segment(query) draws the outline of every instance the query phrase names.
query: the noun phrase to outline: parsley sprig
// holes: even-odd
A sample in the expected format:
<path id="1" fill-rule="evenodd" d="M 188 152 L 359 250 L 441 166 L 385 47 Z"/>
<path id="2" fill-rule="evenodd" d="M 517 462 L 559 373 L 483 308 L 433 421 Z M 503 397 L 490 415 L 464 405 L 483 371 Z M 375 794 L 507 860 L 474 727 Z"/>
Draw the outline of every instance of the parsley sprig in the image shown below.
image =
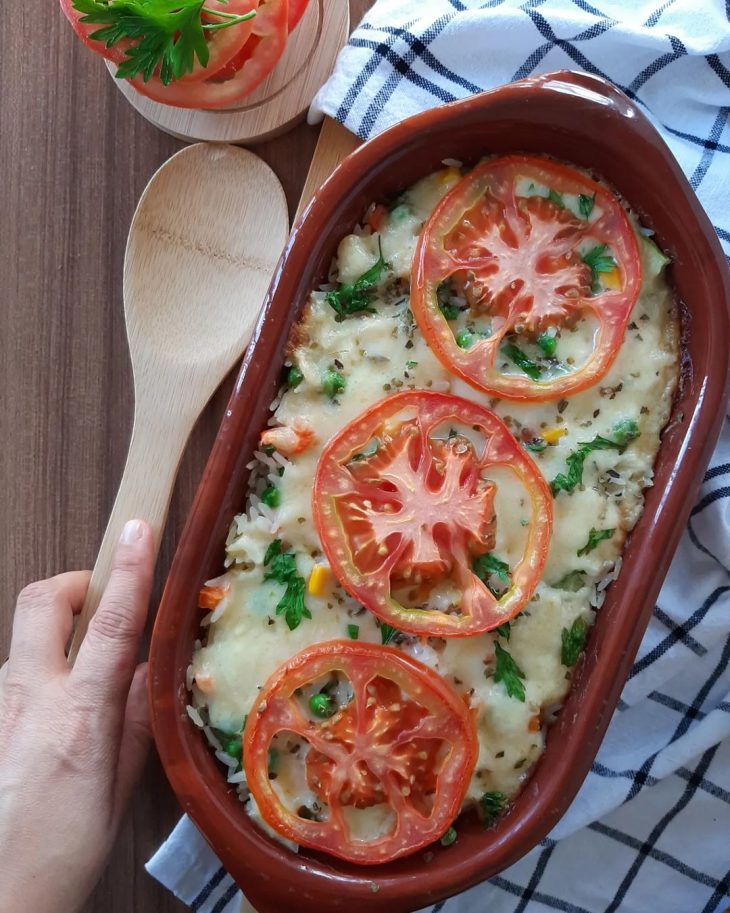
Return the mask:
<path id="1" fill-rule="evenodd" d="M 492 593 L 499 598 L 511 584 L 511 578 L 509 565 L 492 553 L 487 553 L 476 557 L 473 562 L 473 571 L 487 586 Z M 491 578 L 495 577 L 501 586 L 495 586 L 495 582 Z"/>
<path id="2" fill-rule="evenodd" d="M 304 617 L 311 619 L 311 613 L 304 602 L 305 580 L 298 574 L 294 552 L 282 552 L 282 543 L 281 539 L 276 539 L 269 545 L 264 558 L 264 565 L 267 569 L 264 574 L 264 580 L 272 580 L 286 586 L 285 593 L 279 601 L 275 610 L 277 615 L 283 615 L 290 630 L 297 628 Z"/>
<path id="3" fill-rule="evenodd" d="M 529 377 L 533 380 L 538 381 L 542 378 L 542 372 L 539 366 L 533 361 L 517 346 L 510 343 L 506 343 L 501 348 L 501 352 L 518 367 Z"/>
<path id="4" fill-rule="evenodd" d="M 498 791 L 489 791 L 482 794 L 479 801 L 480 809 L 485 826 L 491 824 L 502 812 L 506 805 L 506 796 L 502 793 Z"/>
<path id="5" fill-rule="evenodd" d="M 558 474 L 551 482 L 551 489 L 554 497 L 561 491 L 572 492 L 576 486 L 582 483 L 584 463 L 590 453 L 597 450 L 615 449 L 621 454 L 628 444 L 639 436 L 638 426 L 635 421 L 626 419 L 618 422 L 612 430 L 613 439 L 608 438 L 598 435 L 588 442 L 580 442 L 577 449 L 570 454 L 566 460 L 567 472 Z"/>
<path id="6" fill-rule="evenodd" d="M 371 301 L 375 288 L 381 279 L 384 272 L 390 267 L 383 257 L 380 237 L 378 237 L 379 256 L 376 262 L 352 284 L 342 284 L 339 289 L 331 291 L 326 294 L 325 300 L 333 309 L 337 315 L 336 320 L 340 321 L 356 313 L 375 313 L 375 309 L 371 307 Z"/>
<path id="7" fill-rule="evenodd" d="M 507 692 L 508 696 L 523 702 L 525 701 L 525 690 L 523 682 L 525 675 L 509 652 L 502 647 L 499 642 L 495 640 L 496 669 L 494 675 L 494 681 L 503 683 Z"/>
<path id="8" fill-rule="evenodd" d="M 591 290 L 594 295 L 601 291 L 601 285 L 599 279 L 600 274 L 613 272 L 617 267 L 617 263 L 613 256 L 608 252 L 608 246 L 604 244 L 594 246 L 582 256 L 583 262 L 588 266 L 591 272 Z"/>
<path id="9" fill-rule="evenodd" d="M 591 528 L 585 545 L 577 551 L 577 556 L 582 557 L 594 550 L 600 542 L 611 538 L 615 532 L 615 528 L 599 530 L 594 528 Z"/>
<path id="10" fill-rule="evenodd" d="M 563 628 L 561 632 L 561 663 L 570 668 L 576 664 L 580 654 L 584 649 L 588 631 L 588 624 L 581 616 L 575 619 L 570 628 Z"/>
<path id="11" fill-rule="evenodd" d="M 204 33 L 234 26 L 250 19 L 256 14 L 254 10 L 241 16 L 205 7 L 205 0 L 73 0 L 73 8 L 82 14 L 80 23 L 102 26 L 89 35 L 90 39 L 103 42 L 108 49 L 122 41 L 133 42 L 125 50 L 125 58 L 118 66 L 116 73 L 117 78 L 132 79 L 140 74 L 146 83 L 157 72 L 162 83 L 166 85 L 193 71 L 196 57 L 202 66 L 206 66 L 210 55 Z"/>

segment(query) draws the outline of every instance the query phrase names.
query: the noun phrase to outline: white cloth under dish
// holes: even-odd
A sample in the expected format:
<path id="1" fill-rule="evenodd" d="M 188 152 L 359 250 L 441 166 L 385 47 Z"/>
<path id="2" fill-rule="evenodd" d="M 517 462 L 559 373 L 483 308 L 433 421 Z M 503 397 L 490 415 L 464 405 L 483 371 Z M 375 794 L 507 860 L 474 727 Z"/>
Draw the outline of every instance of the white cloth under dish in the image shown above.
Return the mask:
<path id="1" fill-rule="evenodd" d="M 698 501 L 666 581 L 631 675 L 594 766 L 570 809 L 546 840 L 519 863 L 473 890 L 430 908 L 428 913 L 544 913 L 555 910 L 571 913 L 715 913 L 730 907 L 730 425 L 727 419 Z M 330 114 L 365 139 L 404 117 L 449 100 L 533 74 L 565 68 L 582 69 L 608 77 L 639 103 L 665 137 L 714 224 L 726 254 L 730 255 L 730 0 L 487 0 L 378 0 L 340 55 L 334 74 L 317 96 L 309 118 Z M 235 913 L 241 894 L 189 820 L 184 818 L 152 859 L 146 869 L 198 913 Z"/>

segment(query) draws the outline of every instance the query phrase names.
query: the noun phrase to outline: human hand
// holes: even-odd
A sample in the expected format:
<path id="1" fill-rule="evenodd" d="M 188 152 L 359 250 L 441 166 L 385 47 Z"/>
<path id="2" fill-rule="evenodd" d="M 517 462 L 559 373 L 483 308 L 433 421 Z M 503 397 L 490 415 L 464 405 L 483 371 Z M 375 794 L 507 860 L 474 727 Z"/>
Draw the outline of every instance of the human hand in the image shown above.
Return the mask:
<path id="1" fill-rule="evenodd" d="M 27 586 L 18 598 L 9 657 L 0 670 L 0 913 L 72 913 L 80 908 L 101 874 L 132 790 L 144 763 L 150 741 L 146 691 L 147 666 L 137 664 L 140 637 L 144 626 L 152 580 L 154 549 L 150 528 L 139 520 L 125 525 L 108 584 L 79 652 L 74 669 L 69 669 L 64 650 L 72 629 L 72 616 L 80 611 L 89 583 L 89 572 L 70 572 Z"/>

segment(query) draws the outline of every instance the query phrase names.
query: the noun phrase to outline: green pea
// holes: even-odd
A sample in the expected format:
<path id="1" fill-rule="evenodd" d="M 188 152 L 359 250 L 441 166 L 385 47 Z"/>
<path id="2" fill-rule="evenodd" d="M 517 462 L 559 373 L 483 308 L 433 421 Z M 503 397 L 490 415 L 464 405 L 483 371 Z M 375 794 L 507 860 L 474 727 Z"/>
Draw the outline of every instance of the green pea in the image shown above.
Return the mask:
<path id="1" fill-rule="evenodd" d="M 226 754 L 240 761 L 242 758 L 242 740 L 240 735 L 227 739 L 223 744 L 223 749 Z"/>
<path id="2" fill-rule="evenodd" d="M 537 339 L 537 344 L 542 351 L 549 357 L 555 356 L 557 345 L 556 337 L 543 332 Z"/>
<path id="3" fill-rule="evenodd" d="M 452 845 L 457 839 L 457 834 L 456 830 L 452 825 L 446 832 L 442 837 L 440 842 L 444 847 Z"/>
<path id="4" fill-rule="evenodd" d="M 322 380 L 322 388 L 325 393 L 330 399 L 334 399 L 337 394 L 345 390 L 346 386 L 346 379 L 341 373 L 333 369 L 328 369 L 324 374 Z"/>
<path id="5" fill-rule="evenodd" d="M 304 378 L 302 371 L 295 365 L 292 365 L 289 369 L 287 376 L 287 381 L 288 385 L 291 389 L 295 389 L 300 385 Z"/>
<path id="6" fill-rule="evenodd" d="M 467 329 L 461 329 L 456 336 L 456 342 L 459 347 L 464 349 L 468 348 L 472 345 L 474 338 L 472 332 Z"/>
<path id="7" fill-rule="evenodd" d="M 312 696 L 309 701 L 309 707 L 312 713 L 317 716 L 323 718 L 331 716 L 334 712 L 333 701 L 331 697 L 323 692 Z"/>

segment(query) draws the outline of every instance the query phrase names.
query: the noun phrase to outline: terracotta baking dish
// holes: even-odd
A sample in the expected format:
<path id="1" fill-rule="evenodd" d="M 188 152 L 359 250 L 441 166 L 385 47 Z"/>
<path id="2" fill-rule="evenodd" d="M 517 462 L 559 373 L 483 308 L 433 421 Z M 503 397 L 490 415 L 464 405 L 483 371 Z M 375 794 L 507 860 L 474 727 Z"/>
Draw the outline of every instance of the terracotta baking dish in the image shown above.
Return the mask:
<path id="1" fill-rule="evenodd" d="M 565 72 L 527 80 L 419 115 L 393 127 L 353 153 L 323 185 L 295 227 L 275 274 L 253 342 L 245 359 L 172 565 L 155 626 L 150 655 L 150 692 L 156 745 L 174 791 L 222 861 L 261 913 L 346 911 L 407 913 L 466 889 L 514 863 L 547 834 L 569 805 L 590 767 L 633 660 L 694 499 L 724 415 L 728 380 L 730 278 L 716 234 L 668 149 L 638 107 L 608 83 L 589 75 Z M 202 582 L 220 572 L 225 538 L 232 516 L 241 509 L 250 456 L 280 380 L 280 368 L 289 328 L 311 289 L 323 281 L 339 240 L 351 230 L 371 201 L 386 199 L 438 167 L 446 156 L 472 163 L 485 153 L 543 152 L 596 171 L 614 185 L 630 202 L 672 260 L 669 276 L 683 305 L 684 355 L 681 389 L 657 459 L 655 485 L 647 493 L 646 508 L 626 547 L 623 570 L 600 611 L 568 700 L 548 736 L 546 750 L 533 775 L 507 815 L 490 831 L 469 818 L 459 824 L 459 843 L 378 867 L 362 868 L 306 852 L 297 855 L 268 839 L 250 822 L 201 735 L 186 717 L 185 673 L 198 630 L 197 592 Z"/>

